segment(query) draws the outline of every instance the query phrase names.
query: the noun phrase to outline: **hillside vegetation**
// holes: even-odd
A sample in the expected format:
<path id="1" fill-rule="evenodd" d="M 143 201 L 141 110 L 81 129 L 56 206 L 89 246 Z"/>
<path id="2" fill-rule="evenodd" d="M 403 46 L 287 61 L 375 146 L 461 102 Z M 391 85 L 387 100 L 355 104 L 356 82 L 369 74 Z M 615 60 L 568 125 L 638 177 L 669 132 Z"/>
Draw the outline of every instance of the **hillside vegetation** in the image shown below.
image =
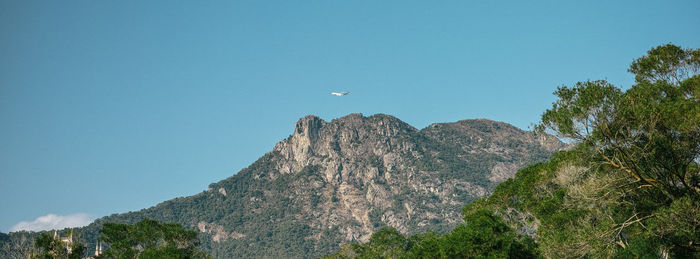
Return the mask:
<path id="1" fill-rule="evenodd" d="M 387 228 L 373 234 L 369 242 L 347 245 L 339 252 L 327 257 L 352 258 L 407 258 L 501 257 L 590 258 L 700 258 L 700 92 L 700 50 L 682 48 L 669 44 L 651 49 L 647 55 L 634 61 L 628 70 L 636 75 L 636 84 L 625 92 L 603 80 L 582 82 L 572 87 L 562 86 L 555 93 L 559 99 L 543 115 L 537 131 L 552 133 L 577 145 L 574 149 L 555 154 L 549 161 L 532 165 L 518 171 L 514 178 L 501 183 L 492 194 L 465 206 L 463 211 L 464 223 L 448 234 L 427 233 L 406 237 Z"/>

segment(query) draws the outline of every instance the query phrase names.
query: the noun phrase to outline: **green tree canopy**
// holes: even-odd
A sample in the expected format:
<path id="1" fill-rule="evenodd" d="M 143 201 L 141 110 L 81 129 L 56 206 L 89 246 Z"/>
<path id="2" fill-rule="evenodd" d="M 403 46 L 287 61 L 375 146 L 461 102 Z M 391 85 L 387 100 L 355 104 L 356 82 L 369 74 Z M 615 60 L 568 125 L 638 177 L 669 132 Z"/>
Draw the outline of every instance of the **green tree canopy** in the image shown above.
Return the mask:
<path id="1" fill-rule="evenodd" d="M 655 47 L 648 51 L 648 55 L 637 59 L 632 63 L 628 71 L 634 74 L 637 82 L 644 82 L 642 81 L 655 82 L 662 81 L 674 84 L 678 84 L 682 81 L 694 75 L 697 75 L 700 69 L 700 50 L 696 49 L 682 49 L 681 47 L 671 44 Z"/>
<path id="2" fill-rule="evenodd" d="M 662 193 L 665 203 L 685 195 L 700 195 L 700 183 L 696 164 L 700 156 L 700 78 L 698 74 L 700 50 L 684 50 L 674 45 L 669 44 L 651 49 L 646 56 L 638 59 L 630 66 L 630 71 L 636 74 L 637 83 L 628 90 L 624 92 L 605 81 L 593 81 L 581 82 L 572 87 L 562 86 L 554 93 L 560 98 L 542 115 L 542 122 L 535 128 L 540 132 L 550 132 L 564 138 L 579 142 L 590 146 L 601 162 L 624 172 L 634 179 L 634 187 L 639 189 L 650 188 Z"/>
<path id="3" fill-rule="evenodd" d="M 481 210 L 465 215 L 465 223 L 459 226 L 451 232 L 441 236 L 436 233 L 430 232 L 406 238 L 394 228 L 384 228 L 374 233 L 368 242 L 363 244 L 353 244 L 336 254 L 325 257 L 328 258 L 535 258 L 537 254 L 536 246 L 532 238 L 518 235 L 498 217 L 488 210 Z"/>
<path id="4" fill-rule="evenodd" d="M 620 202 L 613 210 L 620 219 L 615 232 L 618 237 L 617 243 L 631 256 L 638 256 L 660 247 L 664 251 L 679 255 L 697 254 L 700 250 L 698 235 L 700 224 L 697 207 L 700 201 L 700 120 L 700 50 L 683 48 L 670 44 L 651 49 L 645 56 L 634 61 L 628 70 L 635 74 L 636 84 L 625 92 L 605 81 L 593 81 L 581 82 L 572 87 L 562 86 L 555 93 L 559 99 L 542 116 L 542 122 L 535 127 L 538 132 L 547 132 L 578 143 L 587 148 L 593 167 L 600 166 L 607 172 L 621 175 L 623 180 L 612 183 L 621 193 Z M 689 227 L 690 233 L 679 228 L 680 226 Z"/>
<path id="5" fill-rule="evenodd" d="M 134 225 L 130 225 L 114 223 L 105 223 L 103 227 L 100 231 L 101 235 L 100 240 L 106 243 L 108 247 L 99 258 L 208 258 L 209 256 L 196 248 L 199 244 L 196 231 L 184 229 L 179 223 L 160 223 L 157 221 L 149 219 L 145 219 Z"/>
<path id="6" fill-rule="evenodd" d="M 362 245 L 356 244 L 353 248 L 357 254 L 357 258 L 406 258 L 406 251 L 412 246 L 411 242 L 404 237 L 400 232 L 393 228 L 383 228 L 371 235 L 369 242 Z"/>
<path id="7" fill-rule="evenodd" d="M 64 242 L 58 237 L 45 232 L 41 234 L 35 239 L 34 250 L 30 254 L 30 258 L 43 259 L 81 259 L 86 250 L 85 245 L 73 239 L 72 230 L 70 237 L 71 242 L 68 243 Z"/>
<path id="8" fill-rule="evenodd" d="M 448 258 L 536 258 L 535 244 L 530 238 L 524 237 L 520 237 L 523 241 L 521 242 L 515 232 L 498 217 L 488 210 L 479 210 L 464 216 L 465 223 L 459 226 L 444 237 L 442 252 L 442 256 Z"/>

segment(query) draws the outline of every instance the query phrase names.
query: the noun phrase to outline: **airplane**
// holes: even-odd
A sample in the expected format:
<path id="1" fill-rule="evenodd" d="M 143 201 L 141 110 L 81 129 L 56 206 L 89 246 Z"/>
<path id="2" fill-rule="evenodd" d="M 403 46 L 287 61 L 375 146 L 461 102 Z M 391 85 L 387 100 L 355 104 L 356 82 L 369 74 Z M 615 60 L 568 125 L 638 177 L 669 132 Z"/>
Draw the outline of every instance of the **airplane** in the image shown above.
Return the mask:
<path id="1" fill-rule="evenodd" d="M 349 92 L 333 92 L 330 94 L 337 96 L 343 96 L 349 94 Z"/>

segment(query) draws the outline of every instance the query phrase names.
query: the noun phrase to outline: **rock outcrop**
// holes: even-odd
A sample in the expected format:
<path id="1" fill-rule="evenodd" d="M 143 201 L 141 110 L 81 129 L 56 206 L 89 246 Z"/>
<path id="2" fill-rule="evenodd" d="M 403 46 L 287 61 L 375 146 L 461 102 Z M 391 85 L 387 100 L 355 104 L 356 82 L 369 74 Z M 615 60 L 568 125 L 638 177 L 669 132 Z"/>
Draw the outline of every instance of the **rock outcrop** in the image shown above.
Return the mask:
<path id="1" fill-rule="evenodd" d="M 307 116 L 296 122 L 293 135 L 277 144 L 271 152 L 250 168 L 233 177 L 251 177 L 263 188 L 247 191 L 260 196 L 244 194 L 254 214 L 278 209 L 269 201 L 283 199 L 290 204 L 280 221 L 290 220 L 309 228 L 308 236 L 303 237 L 315 244 L 330 240 L 341 242 L 366 241 L 378 228 L 386 226 L 395 228 L 404 233 L 450 230 L 461 221 L 461 208 L 465 204 L 490 193 L 497 184 L 513 176 L 518 169 L 530 163 L 546 159 L 551 153 L 566 147 L 552 136 L 534 136 L 509 124 L 482 119 L 434 124 L 419 130 L 392 116 L 380 114 L 366 117 L 360 114 L 352 114 L 329 122 L 315 116 Z M 212 185 L 212 189 L 237 189 L 226 180 Z M 228 230 L 245 234 L 247 230 L 234 227 Z M 281 186 L 277 190 L 268 186 Z M 315 249 L 328 249 L 317 245 Z"/>

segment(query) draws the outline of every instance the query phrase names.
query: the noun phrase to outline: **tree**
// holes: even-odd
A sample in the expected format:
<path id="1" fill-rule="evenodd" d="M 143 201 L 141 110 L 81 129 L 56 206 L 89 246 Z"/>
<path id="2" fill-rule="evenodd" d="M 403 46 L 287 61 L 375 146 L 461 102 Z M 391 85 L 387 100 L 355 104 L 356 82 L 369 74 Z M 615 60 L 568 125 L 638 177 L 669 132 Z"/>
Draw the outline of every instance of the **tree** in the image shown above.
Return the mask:
<path id="1" fill-rule="evenodd" d="M 35 250 L 30 253 L 31 258 L 54 259 L 78 259 L 82 257 L 86 250 L 85 245 L 77 241 L 73 240 L 72 230 L 68 241 L 65 241 L 55 235 L 52 235 L 48 233 L 43 233 L 36 238 L 34 246 Z"/>
<path id="2" fill-rule="evenodd" d="M 517 234 L 498 217 L 488 210 L 479 210 L 465 216 L 465 223 L 443 236 L 433 232 L 413 236 L 406 238 L 394 228 L 384 228 L 374 233 L 366 244 L 353 244 L 345 247 L 339 252 L 324 258 L 535 258 L 538 254 L 535 243 L 531 238 L 523 236 Z"/>
<path id="3" fill-rule="evenodd" d="M 684 49 L 671 44 L 652 48 L 646 55 L 634 61 L 628 70 L 635 74 L 636 83 L 628 91 L 623 91 L 605 81 L 578 82 L 574 87 L 561 86 L 555 93 L 559 99 L 542 116 L 542 122 L 536 126 L 536 132 L 547 132 L 580 144 L 592 153 L 589 161 L 607 168 L 603 171 L 623 175 L 625 180 L 612 184 L 621 192 L 620 203 L 611 208 L 620 222 L 611 232 L 617 235 L 617 244 L 632 256 L 640 256 L 633 251 L 652 251 L 651 247 L 661 247 L 662 253 L 683 255 L 700 253 L 699 238 L 696 232 L 685 235 L 678 235 L 668 231 L 673 226 L 688 226 L 693 232 L 700 228 L 696 206 L 700 203 L 700 171 L 698 165 L 700 158 L 700 74 L 700 50 Z M 666 217 L 670 214 L 689 215 L 695 218 Z"/>
<path id="4" fill-rule="evenodd" d="M 33 246 L 32 247 L 32 242 L 35 238 L 31 237 L 29 232 L 23 231 L 18 232 L 14 232 L 9 234 L 0 233 L 0 258 L 28 258 L 31 254 Z"/>
<path id="5" fill-rule="evenodd" d="M 524 240 L 521 242 L 515 232 L 498 217 L 488 210 L 479 210 L 464 216 L 465 223 L 455 228 L 452 232 L 445 235 L 443 243 L 443 257 L 450 258 L 536 258 L 536 252 L 534 243 L 529 237 L 520 237 Z"/>
<path id="6" fill-rule="evenodd" d="M 442 251 L 441 249 L 443 240 L 442 241 L 442 236 L 434 232 L 429 232 L 427 233 L 413 236 L 412 239 L 415 239 L 414 244 L 409 251 L 409 257 L 414 258 L 437 258 L 441 257 Z"/>
<path id="7" fill-rule="evenodd" d="M 700 50 L 696 49 L 683 49 L 672 44 L 668 44 L 650 49 L 647 56 L 639 58 L 632 63 L 628 71 L 634 74 L 636 82 L 655 82 L 662 81 L 674 84 L 678 84 L 687 78 L 697 75 L 700 70 Z"/>
<path id="8" fill-rule="evenodd" d="M 196 231 L 184 229 L 179 223 L 160 223 L 157 221 L 149 219 L 145 219 L 134 225 L 130 225 L 114 223 L 105 223 L 103 227 L 100 231 L 100 240 L 106 243 L 108 247 L 99 258 L 208 258 L 209 256 L 196 248 L 199 244 Z"/>
<path id="9" fill-rule="evenodd" d="M 406 251 L 412 246 L 411 242 L 404 237 L 400 232 L 393 228 L 383 228 L 371 235 L 369 242 L 361 245 L 357 244 L 352 248 L 357 254 L 356 258 L 406 258 Z"/>
<path id="10" fill-rule="evenodd" d="M 684 50 L 674 45 L 670 44 L 651 49 L 647 56 L 637 59 L 628 70 L 636 74 L 637 83 L 625 92 L 604 81 L 590 81 L 576 84 L 573 88 L 562 86 L 554 93 L 560 98 L 542 116 L 542 121 L 535 129 L 540 132 L 552 132 L 561 137 L 588 145 L 596 152 L 600 161 L 629 175 L 634 181 L 634 189 L 652 188 L 664 195 L 665 203 L 688 194 L 696 196 L 700 194 L 700 180 L 696 165 L 700 155 L 700 78 L 697 74 L 700 67 L 700 50 Z"/>

